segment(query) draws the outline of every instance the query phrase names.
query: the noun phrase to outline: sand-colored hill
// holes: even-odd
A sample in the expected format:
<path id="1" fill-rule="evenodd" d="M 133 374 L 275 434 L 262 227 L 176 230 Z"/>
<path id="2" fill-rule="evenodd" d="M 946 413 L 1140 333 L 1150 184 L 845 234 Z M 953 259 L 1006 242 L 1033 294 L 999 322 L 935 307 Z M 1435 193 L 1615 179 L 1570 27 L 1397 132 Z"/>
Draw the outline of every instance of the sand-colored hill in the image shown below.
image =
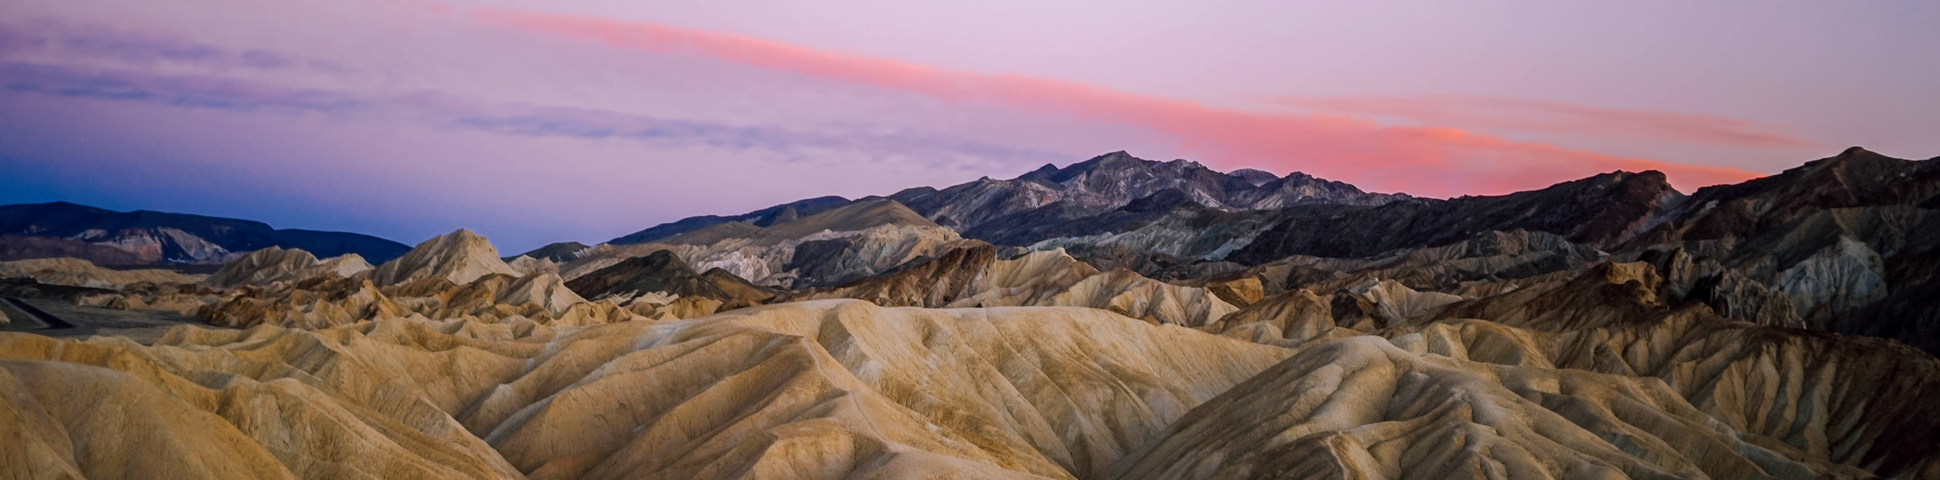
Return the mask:
<path id="1" fill-rule="evenodd" d="M 61 341 L 27 334 L 0 334 L 0 400 L 24 437 L 0 445 L 9 473 L 119 477 L 125 472 L 277 478 L 1325 478 L 1866 478 L 1877 472 L 1924 479 L 1938 474 L 1930 410 L 1940 389 L 1940 363 L 1887 341 L 1796 335 L 1689 310 L 1644 325 L 1541 332 L 1479 320 L 1437 322 L 1283 348 L 1146 322 L 1091 308 L 1003 307 L 976 309 L 885 308 L 850 299 L 763 306 L 689 320 L 551 327 L 470 320 L 388 319 L 317 330 L 258 327 L 233 332 L 180 327 L 152 347 L 111 338 Z M 110 399 L 112 413 L 57 401 L 83 395 Z"/>
<path id="2" fill-rule="evenodd" d="M 938 258 L 918 260 L 890 272 L 839 288 L 811 293 L 810 298 L 858 298 L 889 306 L 966 307 L 1030 306 L 1077 306 L 1103 309 L 1152 322 L 1196 327 L 1214 321 L 1238 309 L 1204 288 L 1175 285 L 1152 280 L 1122 268 L 1103 273 L 1057 249 L 1031 252 L 1013 259 L 997 259 L 995 248 L 981 242 L 950 250 Z"/>
<path id="3" fill-rule="evenodd" d="M 207 285 L 218 288 L 229 288 L 246 285 L 264 286 L 280 282 L 296 282 L 323 275 L 349 277 L 375 268 L 358 255 L 349 254 L 320 261 L 310 253 L 299 249 L 285 249 L 277 247 L 271 247 L 250 253 L 228 263 L 202 282 Z"/>
<path id="4" fill-rule="evenodd" d="M 1338 467 L 1393 475 L 1466 476 L 1494 464 L 1537 466 L 1533 473 L 1559 477 L 1586 475 L 1557 467 L 1587 462 L 1633 477 L 1655 475 L 1694 476 L 1678 470 L 1695 468 L 1712 477 L 1804 476 L 1866 477 L 1860 470 L 1929 479 L 1940 473 L 1939 421 L 1910 412 L 1935 408 L 1940 388 L 1940 362 L 1896 342 L 1758 325 L 1720 317 L 1700 303 L 1665 309 L 1654 305 L 1657 275 L 1648 263 L 1615 263 L 1496 296 L 1454 302 L 1438 312 L 1386 326 L 1354 321 L 1361 310 L 1341 307 L 1345 292 L 1323 297 L 1302 289 L 1268 298 L 1205 329 L 1232 337 L 1305 349 L 1334 349 L 1334 355 L 1368 356 L 1384 367 L 1426 371 L 1417 375 L 1375 374 L 1372 384 L 1339 387 L 1344 391 L 1428 389 L 1427 384 L 1458 385 L 1475 376 L 1502 379 L 1500 386 L 1549 412 L 1534 411 L 1529 404 L 1495 399 L 1482 406 L 1480 396 L 1410 400 L 1410 411 L 1435 412 L 1434 419 L 1403 422 L 1442 438 L 1463 435 L 1489 446 L 1478 455 L 1436 449 L 1397 458 L 1373 447 L 1384 441 L 1382 430 L 1306 412 L 1308 422 L 1266 426 L 1254 435 L 1283 435 L 1278 428 L 1346 436 L 1323 445 L 1297 445 L 1263 438 L 1208 447 L 1199 432 L 1174 441 L 1176 459 L 1244 453 L 1254 460 L 1225 464 L 1216 475 L 1175 473 L 1127 478 L 1224 478 L 1259 469 L 1291 469 L 1324 476 Z M 1648 461 L 1646 465 L 1582 460 L 1605 446 L 1543 434 L 1561 445 L 1532 445 L 1512 429 L 1556 430 L 1540 418 L 1553 413 L 1601 438 L 1644 438 L 1618 444 L 1655 452 L 1639 458 L 1679 458 L 1677 462 Z M 1463 402 L 1478 415 L 1451 424 L 1433 402 Z M 1291 372 L 1258 385 L 1270 391 L 1282 383 L 1343 382 Z M 1288 454 L 1340 459 L 1338 465 L 1280 463 Z M 1421 469 L 1420 459 L 1463 459 L 1457 469 Z M 1511 424 L 1479 416 L 1483 410 L 1524 413 Z M 1261 402 L 1285 402 L 1294 391 L 1260 392 Z M 1338 343 L 1371 334 L 1388 339 L 1346 347 Z M 1489 426 L 1482 438 L 1461 431 L 1463 422 Z M 1603 379 L 1568 372 L 1576 370 L 1611 376 Z M 1743 459 L 1711 455 L 1728 449 Z M 1212 409 L 1227 412 L 1248 407 L 1227 405 Z M 1399 368 L 1420 363 L 1423 357 L 1436 366 Z"/>
<path id="5" fill-rule="evenodd" d="M 480 277 L 491 274 L 520 275 L 499 257 L 497 250 L 483 237 L 464 229 L 431 239 L 418 245 L 404 255 L 372 270 L 369 279 L 381 286 L 396 285 L 429 278 L 438 278 L 457 284 L 469 283 Z"/>
<path id="6" fill-rule="evenodd" d="M 314 331 L 261 327 L 239 332 L 180 328 L 151 348 L 105 338 L 83 343 L 21 334 L 0 334 L 0 381 L 9 384 L 0 398 L 29 441 L 0 443 L 0 458 L 35 459 L 7 470 L 38 477 L 70 471 L 101 478 L 118 477 L 115 470 L 151 466 L 157 474 L 329 478 L 1096 478 L 1186 412 L 1290 354 L 1283 350 L 1130 319 L 1093 309 L 1045 308 L 969 310 L 888 309 L 857 301 L 825 301 L 764 307 L 690 321 L 613 323 L 547 336 L 469 322 L 392 320 Z M 114 414 L 52 402 L 85 392 L 115 392 Z"/>

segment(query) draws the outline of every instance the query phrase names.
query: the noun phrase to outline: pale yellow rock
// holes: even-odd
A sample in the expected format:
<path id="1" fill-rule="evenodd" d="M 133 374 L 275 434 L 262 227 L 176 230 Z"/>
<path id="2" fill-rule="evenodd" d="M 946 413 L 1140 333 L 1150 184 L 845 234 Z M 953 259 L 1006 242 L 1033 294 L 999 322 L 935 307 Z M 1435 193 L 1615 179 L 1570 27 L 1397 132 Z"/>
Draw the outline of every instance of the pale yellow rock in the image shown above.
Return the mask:
<path id="1" fill-rule="evenodd" d="M 1851 467 L 1827 467 L 1804 461 L 1795 449 L 1762 447 L 1693 406 L 1663 382 L 1569 370 L 1495 365 L 1410 352 L 1375 336 L 1333 340 L 1308 349 L 1194 411 L 1172 428 L 1166 439 L 1117 468 L 1118 479 L 1323 478 L 1807 478 L 1864 476 Z"/>
<path id="2" fill-rule="evenodd" d="M 61 368 L 103 372 L 103 385 L 152 393 L 108 403 L 150 423 L 130 427 L 149 435 L 228 435 L 221 441 L 137 442 L 113 430 L 78 430 L 73 420 L 31 420 L 36 441 L 0 445 L 11 458 L 52 459 L 30 468 L 85 471 L 100 459 L 61 456 L 82 444 L 129 459 L 165 466 L 178 459 L 227 458 L 203 463 L 229 469 L 250 465 L 312 478 L 1090 478 L 1150 441 L 1178 416 L 1285 357 L 1288 351 L 1081 308 L 890 309 L 848 299 L 757 307 L 699 319 L 595 325 L 546 336 L 530 321 L 487 328 L 471 320 L 387 319 L 313 331 L 268 327 L 223 331 L 178 327 L 152 347 L 110 338 L 82 342 L 0 333 L 0 357 L 11 361 L 4 370 Z M 13 392 L 43 392 L 60 399 L 81 383 L 37 375 L 30 388 L 9 388 L 0 393 L 0 413 L 38 408 Z M 9 474 L 25 470 L 10 462 L 0 469 Z"/>
<path id="3" fill-rule="evenodd" d="M 1196 327 L 1215 321 L 1238 309 L 1202 288 L 1178 286 L 1146 278 L 1128 270 L 1118 269 L 1087 278 L 1048 300 L 1045 304 L 1060 306 L 1080 306 L 1103 309 L 1157 323 Z"/>
<path id="4" fill-rule="evenodd" d="M 466 284 L 486 275 L 499 274 L 519 276 L 519 272 L 507 265 L 498 255 L 497 250 L 483 237 L 463 229 L 425 241 L 401 257 L 391 260 L 371 271 L 369 278 L 379 286 L 397 285 L 419 280 L 434 278 L 446 280 L 456 284 Z"/>
<path id="5" fill-rule="evenodd" d="M 1436 313 L 1443 307 L 1465 299 L 1459 295 L 1437 292 L 1418 292 L 1394 280 L 1377 280 L 1370 278 L 1362 283 L 1348 288 L 1344 292 L 1370 304 L 1375 307 L 1377 316 L 1382 322 L 1382 327 L 1416 323 L 1416 319 L 1421 319 Z"/>
<path id="6" fill-rule="evenodd" d="M 500 291 L 496 301 L 501 304 L 538 307 L 556 315 L 563 313 L 574 304 L 582 303 L 586 300 L 564 286 L 564 280 L 555 273 L 540 273 L 521 277 Z"/>
<path id="7" fill-rule="evenodd" d="M 995 261 L 973 285 L 975 293 L 948 305 L 949 307 L 1051 305 L 1051 298 L 1067 290 L 1085 279 L 1098 274 L 1097 269 L 1072 257 L 1061 249 L 1031 252 L 1013 259 Z"/>
<path id="8" fill-rule="evenodd" d="M 710 299 L 654 294 L 587 302 L 562 290 L 559 276 L 490 274 L 462 284 L 431 277 L 388 287 L 328 275 L 277 289 L 239 287 L 224 307 L 243 330 L 177 327 L 148 347 L 118 336 L 67 340 L 0 332 L 0 436 L 0 478 L 259 478 L 804 479 L 1556 478 L 1940 478 L 1931 412 L 1940 392 L 1940 361 L 1896 342 L 1776 329 L 1720 318 L 1701 305 L 1661 308 L 1649 264 L 1612 263 L 1568 276 L 1528 280 L 1481 298 L 1454 298 L 1378 280 L 1324 295 L 1297 288 L 1213 319 L 1215 294 L 1116 272 L 1083 276 L 1051 295 L 1103 307 L 886 308 L 859 300 L 818 300 L 759 306 L 714 314 Z M 1005 267 L 1053 280 L 958 272 L 1024 300 L 1086 270 L 1049 255 Z"/>
<path id="9" fill-rule="evenodd" d="M 318 265 L 299 279 L 307 279 L 326 274 L 342 277 L 349 277 L 376 268 L 360 255 L 355 253 L 351 253 L 321 260 Z"/>
<path id="10" fill-rule="evenodd" d="M 545 273 L 560 274 L 560 266 L 550 259 L 536 259 L 532 257 L 522 255 L 508 262 L 508 266 L 523 276 L 527 276 Z"/>

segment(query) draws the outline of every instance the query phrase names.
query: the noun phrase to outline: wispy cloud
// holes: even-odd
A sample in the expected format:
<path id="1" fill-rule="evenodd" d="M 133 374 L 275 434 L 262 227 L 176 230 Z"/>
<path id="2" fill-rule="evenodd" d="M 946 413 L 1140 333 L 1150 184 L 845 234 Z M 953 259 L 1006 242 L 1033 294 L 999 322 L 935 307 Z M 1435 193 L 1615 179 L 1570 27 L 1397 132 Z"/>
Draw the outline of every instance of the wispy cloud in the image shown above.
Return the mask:
<path id="1" fill-rule="evenodd" d="M 164 75 L 135 70 L 17 62 L 0 64 L 0 84 L 8 90 L 100 99 L 137 101 L 183 107 L 210 108 L 244 112 L 270 111 L 288 113 L 309 112 L 339 114 L 366 107 L 369 102 L 344 93 L 313 89 L 291 88 L 272 84 L 195 75 Z"/>
<path id="2" fill-rule="evenodd" d="M 1775 131 L 1769 127 L 1742 119 L 1672 112 L 1611 109 L 1557 102 L 1504 98 L 1448 95 L 1412 98 L 1373 96 L 1326 98 L 1295 97 L 1282 99 L 1283 104 L 1324 113 L 1341 115 L 1396 117 L 1435 125 L 1460 125 L 1472 129 L 1621 137 L 1630 139 L 1744 147 L 1820 147 L 1816 143 Z"/>
<path id="3" fill-rule="evenodd" d="M 420 106 L 423 112 L 433 115 L 442 126 L 508 135 L 592 139 L 622 139 L 674 146 L 700 146 L 744 150 L 767 150 L 779 152 L 783 161 L 814 161 L 806 156 L 792 152 L 869 152 L 874 159 L 893 158 L 934 168 L 960 169 L 984 166 L 974 159 L 996 159 L 1019 165 L 1067 160 L 1066 155 L 1049 151 L 1015 147 L 952 136 L 910 131 L 885 132 L 868 126 L 826 125 L 807 129 L 772 126 L 743 126 L 712 122 L 672 119 L 602 110 L 501 104 L 487 106 L 482 103 L 422 95 L 404 102 Z"/>
<path id="4" fill-rule="evenodd" d="M 707 121 L 673 119 L 615 111 L 497 102 L 422 91 L 399 94 L 361 93 L 345 90 L 288 87 L 272 82 L 227 77 L 214 73 L 168 75 L 138 68 L 86 66 L 23 62 L 0 63 L 0 87 L 11 91 L 253 113 L 286 114 L 317 114 L 345 117 L 360 116 L 367 120 L 404 118 L 429 128 L 467 130 L 508 136 L 630 140 L 674 147 L 693 146 L 772 152 L 764 156 L 779 161 L 814 161 L 809 152 L 845 152 L 862 154 L 865 159 L 891 159 L 936 168 L 963 169 L 989 166 L 990 160 L 1025 165 L 1066 159 L 1056 152 L 1014 147 L 956 137 L 911 131 L 885 131 L 867 126 L 811 125 L 785 127 L 769 125 L 746 126 Z M 196 59 L 245 58 L 215 46 L 186 44 Z M 855 160 L 855 155 L 842 155 L 843 160 Z M 290 58 L 270 53 L 271 58 Z"/>
<path id="5" fill-rule="evenodd" d="M 1601 154 L 1538 143 L 1516 142 L 1459 129 L 1427 126 L 1395 126 L 1337 116 L 1278 114 L 1214 107 L 1192 102 L 1133 94 L 1079 83 L 1023 76 L 965 73 L 890 60 L 823 51 L 761 39 L 638 22 L 504 9 L 485 9 L 464 13 L 481 22 L 513 29 L 599 42 L 615 47 L 656 53 L 702 56 L 764 68 L 927 95 L 947 101 L 985 103 L 1088 120 L 1136 125 L 1174 136 L 1187 150 L 1215 164 L 1301 170 L 1380 189 L 1439 195 L 1500 192 L 1531 188 L 1609 170 L 1660 170 L 1683 188 L 1740 181 L 1761 175 L 1736 168 L 1682 164 Z"/>
<path id="6" fill-rule="evenodd" d="M 27 24 L 0 23 L 0 53 L 13 58 L 25 57 L 40 60 L 60 60 L 66 62 L 110 63 L 133 67 L 153 67 L 170 64 L 209 69 L 238 69 L 277 70 L 304 68 L 322 72 L 341 73 L 347 69 L 334 63 L 259 49 L 231 49 L 195 41 L 183 36 L 154 31 L 140 31 L 94 23 L 52 18 L 42 18 Z"/>

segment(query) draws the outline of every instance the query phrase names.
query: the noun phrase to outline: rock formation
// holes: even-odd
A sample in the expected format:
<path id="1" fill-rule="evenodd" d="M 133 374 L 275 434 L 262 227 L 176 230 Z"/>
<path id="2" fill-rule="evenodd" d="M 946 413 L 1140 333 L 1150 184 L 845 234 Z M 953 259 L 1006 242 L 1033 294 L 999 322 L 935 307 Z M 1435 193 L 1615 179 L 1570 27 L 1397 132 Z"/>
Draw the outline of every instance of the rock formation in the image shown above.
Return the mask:
<path id="1" fill-rule="evenodd" d="M 765 303 L 778 295 L 776 291 L 751 284 L 720 269 L 713 269 L 705 274 L 697 273 L 669 251 L 661 250 L 645 256 L 626 259 L 617 264 L 571 280 L 565 284 L 581 296 L 595 299 L 613 297 L 628 299 L 650 294 L 659 294 L 687 298 L 704 298 L 718 301 L 726 310 Z"/>
<path id="2" fill-rule="evenodd" d="M 1203 288 L 1174 285 L 1156 281 L 1123 269 L 1102 273 L 1058 250 L 1032 252 L 1014 259 L 996 260 L 996 248 L 980 243 L 953 249 L 938 258 L 917 260 L 882 275 L 838 288 L 812 293 L 809 298 L 856 298 L 887 306 L 968 307 L 1029 306 L 1079 306 L 1097 308 L 1157 323 L 1198 326 L 1223 316 L 1236 308 Z"/>
<path id="3" fill-rule="evenodd" d="M 699 272 L 718 268 L 759 285 L 795 289 L 837 285 L 886 271 L 915 259 L 939 254 L 959 238 L 955 232 L 933 223 L 894 201 L 878 199 L 848 204 L 812 215 L 759 228 L 740 222 L 719 223 L 648 243 L 621 245 L 605 244 L 588 249 L 576 260 L 561 266 L 562 275 L 570 281 L 628 259 L 668 250 Z"/>
<path id="4" fill-rule="evenodd" d="M 248 254 L 225 264 L 222 268 L 202 282 L 216 288 L 229 288 L 246 285 L 267 285 L 279 282 L 296 282 L 322 275 L 349 277 L 374 268 L 360 256 L 351 254 L 320 261 L 308 252 L 298 249 L 283 249 L 279 247 L 271 247 Z"/>
<path id="5" fill-rule="evenodd" d="M 520 275 L 500 259 L 495 248 L 483 237 L 464 229 L 422 242 L 402 256 L 381 265 L 372 271 L 369 278 L 378 285 L 384 286 L 401 284 L 424 279 L 441 279 L 457 284 L 469 283 L 482 276 L 494 274 Z"/>

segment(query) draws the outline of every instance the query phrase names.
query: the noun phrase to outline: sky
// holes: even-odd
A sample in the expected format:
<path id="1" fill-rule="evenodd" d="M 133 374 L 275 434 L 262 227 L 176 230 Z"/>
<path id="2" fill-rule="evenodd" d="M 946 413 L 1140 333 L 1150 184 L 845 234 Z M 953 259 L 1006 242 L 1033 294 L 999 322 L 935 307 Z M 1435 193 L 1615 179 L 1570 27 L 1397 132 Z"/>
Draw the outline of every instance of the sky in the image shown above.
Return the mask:
<path id="1" fill-rule="evenodd" d="M 339 0 L 330 2 L 10 0 L 0 17 L 0 204 L 68 201 L 119 210 L 145 209 L 260 220 L 280 228 L 356 231 L 412 244 L 463 227 L 484 234 L 509 255 L 559 240 L 594 243 L 686 216 L 739 213 L 808 197 L 885 195 L 909 187 L 1014 177 L 1048 163 L 1063 166 L 1118 149 L 1152 160 L 1189 159 L 1219 170 L 1299 171 L 1377 191 L 1436 197 L 1503 194 L 1610 171 L 1662 170 L 1681 191 L 1764 176 L 1858 145 L 1899 158 L 1940 156 L 1940 28 L 1940 1 L 1625 2 L 1477 1 L 1312 2 L 902 1 Z"/>

